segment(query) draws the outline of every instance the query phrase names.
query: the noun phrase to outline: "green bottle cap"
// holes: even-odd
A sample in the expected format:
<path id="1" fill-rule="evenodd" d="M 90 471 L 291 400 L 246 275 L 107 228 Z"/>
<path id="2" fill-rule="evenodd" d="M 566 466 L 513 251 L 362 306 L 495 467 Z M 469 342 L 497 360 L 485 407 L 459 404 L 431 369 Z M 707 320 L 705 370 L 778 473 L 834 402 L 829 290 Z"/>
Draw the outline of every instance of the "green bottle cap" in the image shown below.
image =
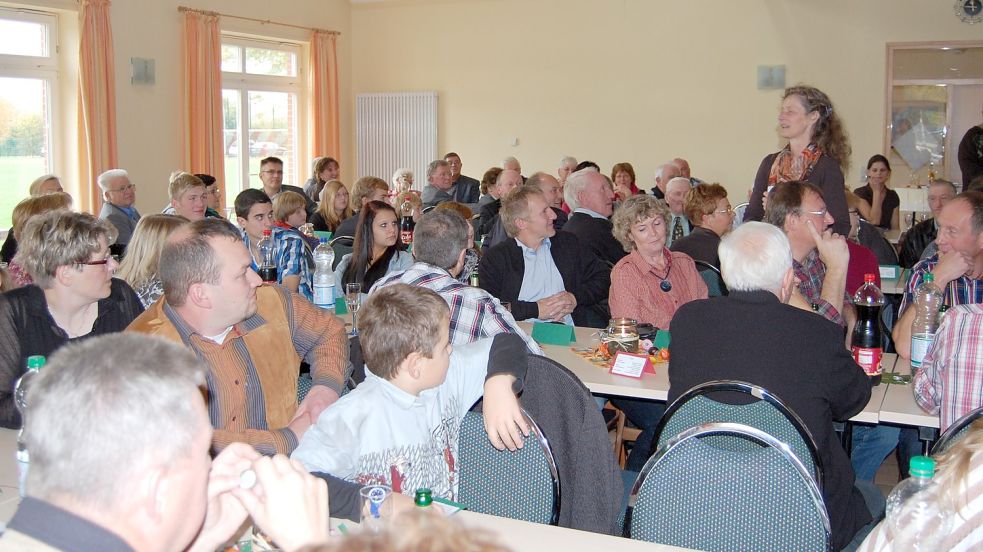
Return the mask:
<path id="1" fill-rule="evenodd" d="M 931 273 L 925 273 L 922 278 L 922 282 L 925 283 L 929 283 L 934 282 L 934 275 Z"/>
<path id="2" fill-rule="evenodd" d="M 27 362 L 27 368 L 30 370 L 38 370 L 45 365 L 46 361 L 45 356 L 41 355 L 33 355 L 28 357 Z"/>
<path id="3" fill-rule="evenodd" d="M 935 461 L 933 458 L 925 456 L 915 456 L 910 459 L 909 472 L 912 476 L 922 478 L 931 478 L 934 476 L 935 468 Z"/>
<path id="4" fill-rule="evenodd" d="M 431 489 L 427 488 L 420 488 L 416 490 L 414 502 L 416 506 L 421 507 L 427 507 L 431 505 L 433 501 L 432 497 L 432 493 Z"/>

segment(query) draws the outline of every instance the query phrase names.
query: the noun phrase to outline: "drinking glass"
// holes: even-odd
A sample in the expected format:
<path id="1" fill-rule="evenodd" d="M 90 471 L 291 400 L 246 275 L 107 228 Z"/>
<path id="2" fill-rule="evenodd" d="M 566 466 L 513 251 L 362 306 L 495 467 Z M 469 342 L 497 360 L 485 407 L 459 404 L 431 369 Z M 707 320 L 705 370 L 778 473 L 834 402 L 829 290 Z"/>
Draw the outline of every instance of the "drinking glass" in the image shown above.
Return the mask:
<path id="1" fill-rule="evenodd" d="M 382 527 L 386 518 L 391 517 L 392 509 L 392 500 L 388 500 L 392 492 L 390 486 L 380 485 L 369 485 L 360 489 L 361 505 L 361 525 L 372 531 L 379 531 Z"/>
<path id="2" fill-rule="evenodd" d="M 358 335 L 357 328 L 357 320 L 356 316 L 361 303 L 361 283 L 347 283 L 345 291 L 345 300 L 347 308 L 352 314 L 353 324 L 351 335 Z"/>

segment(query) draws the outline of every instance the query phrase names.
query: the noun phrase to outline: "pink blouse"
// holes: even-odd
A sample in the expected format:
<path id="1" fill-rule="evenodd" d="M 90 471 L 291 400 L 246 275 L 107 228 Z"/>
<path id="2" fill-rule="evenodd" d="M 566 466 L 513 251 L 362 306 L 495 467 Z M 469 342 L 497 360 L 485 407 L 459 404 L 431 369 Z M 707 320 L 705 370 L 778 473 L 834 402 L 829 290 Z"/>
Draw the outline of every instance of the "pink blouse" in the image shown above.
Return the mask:
<path id="1" fill-rule="evenodd" d="M 637 250 L 632 251 L 615 265 L 611 274 L 611 287 L 609 293 L 609 304 L 612 318 L 630 318 L 642 323 L 650 323 L 661 329 L 667 329 L 677 309 L 686 302 L 708 298 L 708 291 L 704 281 L 697 271 L 694 262 L 688 255 L 663 249 L 669 265 L 667 281 L 672 285 L 670 291 L 663 291 L 660 286 L 666 274 L 660 274 L 641 257 Z"/>

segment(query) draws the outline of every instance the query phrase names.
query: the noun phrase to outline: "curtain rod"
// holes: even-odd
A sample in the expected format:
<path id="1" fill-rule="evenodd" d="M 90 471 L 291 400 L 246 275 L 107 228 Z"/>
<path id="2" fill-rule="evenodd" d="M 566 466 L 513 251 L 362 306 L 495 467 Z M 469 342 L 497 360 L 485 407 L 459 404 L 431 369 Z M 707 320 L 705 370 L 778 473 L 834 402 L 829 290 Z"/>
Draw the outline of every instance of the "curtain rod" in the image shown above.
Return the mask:
<path id="1" fill-rule="evenodd" d="M 340 36 L 341 32 L 335 31 L 303 26 L 255 18 L 227 14 L 182 6 L 178 6 L 178 12 L 190 12 L 199 13 L 203 15 L 209 15 L 254 22 L 262 24 L 267 24 L 326 33 Z"/>

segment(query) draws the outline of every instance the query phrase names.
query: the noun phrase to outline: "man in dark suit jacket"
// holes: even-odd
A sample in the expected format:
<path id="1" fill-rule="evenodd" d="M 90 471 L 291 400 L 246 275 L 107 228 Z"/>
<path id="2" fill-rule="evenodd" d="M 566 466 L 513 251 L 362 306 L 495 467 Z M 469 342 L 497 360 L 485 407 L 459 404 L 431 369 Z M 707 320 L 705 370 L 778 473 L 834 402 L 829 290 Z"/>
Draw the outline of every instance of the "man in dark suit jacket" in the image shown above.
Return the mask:
<path id="1" fill-rule="evenodd" d="M 479 268 L 481 286 L 501 301 L 510 303 L 510 310 L 516 320 L 538 319 L 592 327 L 606 327 L 609 315 L 605 306 L 610 282 L 609 272 L 595 256 L 581 247 L 575 236 L 564 232 L 556 232 L 552 225 L 554 215 L 542 193 L 536 188 L 524 186 L 505 196 L 500 214 L 507 233 L 512 237 L 493 247 L 482 257 Z"/>
<path id="2" fill-rule="evenodd" d="M 473 178 L 461 174 L 462 164 L 460 156 L 454 152 L 449 152 L 444 156 L 444 160 L 448 163 L 450 170 L 452 183 L 450 193 L 454 201 L 467 205 L 473 211 L 477 210 L 480 193 L 480 182 Z"/>
<path id="3" fill-rule="evenodd" d="M 762 223 L 748 222 L 724 238 L 719 249 L 723 278 L 730 291 L 729 296 L 690 302 L 679 308 L 670 326 L 672 358 L 668 373 L 670 384 L 668 401 L 673 401 L 693 386 L 713 380 L 726 379 L 745 381 L 762 387 L 778 397 L 800 417 L 816 442 L 825 473 L 824 496 L 832 527 L 831 542 L 833 550 L 840 550 L 884 508 L 883 495 L 869 482 L 856 482 L 851 464 L 834 431 L 833 420 L 845 420 L 860 412 L 869 401 L 871 390 L 869 380 L 844 346 L 841 327 L 816 314 L 786 304 L 795 280 L 789 243 L 785 235 L 775 227 Z M 729 394 L 712 398 L 729 403 L 749 403 L 745 396 Z"/>
<path id="4" fill-rule="evenodd" d="M 627 254 L 624 248 L 614 237 L 612 232 L 613 226 L 609 218 L 613 211 L 614 192 L 612 186 L 605 176 L 590 169 L 584 169 L 569 176 L 565 186 L 564 194 L 568 205 L 573 210 L 563 230 L 576 236 L 583 246 L 611 267 Z"/>

